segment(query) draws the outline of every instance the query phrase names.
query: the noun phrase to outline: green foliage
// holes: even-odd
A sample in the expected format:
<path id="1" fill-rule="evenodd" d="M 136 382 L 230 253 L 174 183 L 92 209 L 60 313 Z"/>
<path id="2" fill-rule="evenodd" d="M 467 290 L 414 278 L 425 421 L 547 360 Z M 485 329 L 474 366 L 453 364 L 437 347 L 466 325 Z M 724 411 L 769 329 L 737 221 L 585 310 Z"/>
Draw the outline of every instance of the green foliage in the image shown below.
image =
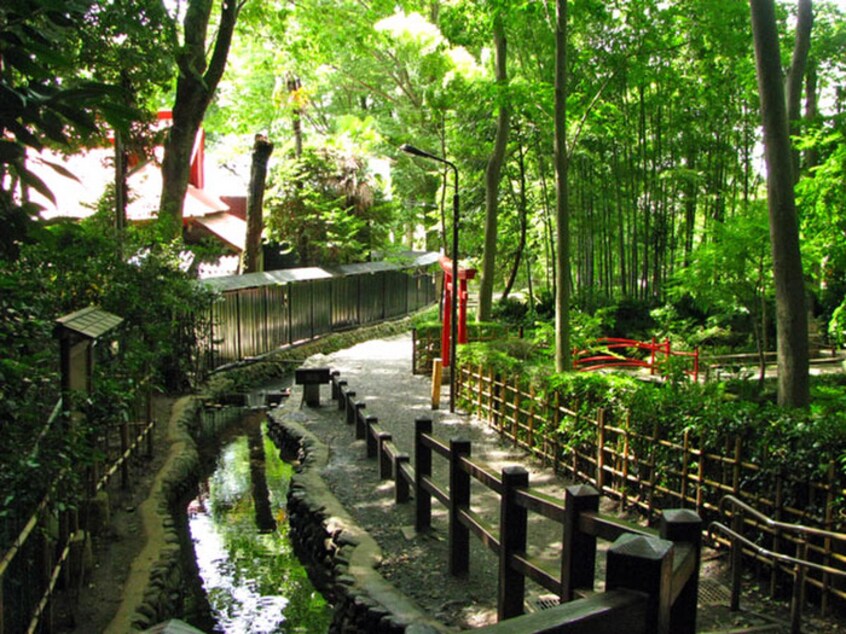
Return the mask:
<path id="1" fill-rule="evenodd" d="M 97 219 L 80 223 L 60 223 L 43 230 L 37 243 L 22 245 L 16 261 L 0 262 L 0 310 L 5 317 L 0 322 L 0 343 L 5 351 L 0 370 L 0 489 L 9 492 L 0 503 L 0 516 L 21 518 L 44 493 L 57 475 L 72 464 L 58 502 L 74 504 L 76 491 L 73 480 L 95 456 L 92 431 L 127 419 L 140 385 L 147 377 L 157 385 L 172 389 L 184 389 L 195 372 L 197 338 L 203 331 L 202 319 L 212 299 L 210 292 L 182 271 L 178 251 L 168 246 L 140 251 L 131 231 L 123 247 L 137 254 L 127 262 L 117 257 L 118 247 L 114 238 Z M 91 394 L 75 396 L 74 408 L 88 416 L 65 429 L 60 422 L 45 426 L 59 395 L 58 347 L 52 333 L 56 318 L 93 304 L 124 318 L 117 357 L 101 346 Z"/>
<path id="2" fill-rule="evenodd" d="M 843 388 L 846 382 L 842 376 L 820 377 L 813 384 L 813 405 L 810 411 L 784 409 L 776 406 L 771 391 L 766 399 L 756 392 L 747 394 L 750 398 L 738 398 L 736 387 L 716 382 L 694 383 L 683 373 L 689 366 L 684 359 L 672 361 L 667 369 L 669 380 L 662 383 L 647 382 L 623 373 L 576 372 L 554 373 L 539 368 L 532 359 L 536 351 L 524 345 L 513 345 L 499 339 L 495 342 L 469 344 L 460 349 L 459 362 L 505 377 L 516 377 L 524 389 L 535 388 L 539 402 L 554 402 L 555 394 L 562 405 L 577 413 L 577 417 L 564 417 L 558 430 L 560 445 L 571 448 L 596 441 L 596 419 L 600 409 L 604 411 L 606 423 L 617 426 L 626 425 L 632 431 L 650 438 L 656 428 L 662 437 L 680 444 L 686 432 L 704 449 L 716 453 L 724 451 L 727 441 L 739 436 L 743 439 L 744 459 L 763 466 L 765 477 L 780 475 L 800 480 L 819 476 L 833 462 L 846 454 L 846 399 Z M 552 421 L 552 412 L 541 416 Z"/>
<path id="3" fill-rule="evenodd" d="M 27 201 L 26 189 L 31 188 L 55 203 L 53 193 L 26 165 L 26 150 L 39 150 L 47 146 L 57 146 L 64 149 L 106 141 L 105 123 L 113 130 L 130 130 L 130 123 L 143 118 L 135 105 L 169 77 L 169 68 L 160 55 L 168 40 L 154 38 L 166 30 L 170 20 L 161 2 L 145 2 L 99 4 L 86 0 L 70 0 L 61 4 L 61 10 L 50 0 L 30 0 L 26 2 L 7 2 L 0 6 L 0 59 L 4 60 L 0 80 L 0 171 L 9 176 L 0 180 L 0 222 L 4 227 L 0 241 L 0 258 L 15 259 L 23 241 L 36 238 L 30 235 L 39 228 L 33 223 L 39 207 Z M 60 165 L 45 163 L 60 174 L 69 176 Z"/>
<path id="4" fill-rule="evenodd" d="M 363 158 L 328 148 L 319 149 L 307 148 L 300 159 L 284 161 L 272 174 L 272 182 L 267 195 L 266 206 L 269 211 L 267 226 L 271 239 L 291 244 L 296 250 L 302 265 L 340 264 L 366 260 L 375 242 L 380 245 L 393 211 L 391 205 L 381 198 L 373 178 L 368 172 Z"/>

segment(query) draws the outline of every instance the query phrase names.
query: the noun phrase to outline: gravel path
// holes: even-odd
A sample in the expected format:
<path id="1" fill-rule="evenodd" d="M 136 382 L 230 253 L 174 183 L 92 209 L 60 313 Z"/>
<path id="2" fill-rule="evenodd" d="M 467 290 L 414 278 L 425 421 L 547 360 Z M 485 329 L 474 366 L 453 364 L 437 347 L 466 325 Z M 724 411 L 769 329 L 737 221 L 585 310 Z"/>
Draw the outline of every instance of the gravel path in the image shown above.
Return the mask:
<path id="1" fill-rule="evenodd" d="M 448 529 L 446 508 L 433 501 L 433 529 L 423 534 L 414 533 L 414 504 L 394 505 L 393 481 L 379 481 L 375 461 L 366 459 L 365 441 L 355 439 L 353 429 L 342 423 L 327 386 L 322 388 L 320 415 L 308 427 L 330 446 L 330 464 L 322 475 L 344 505 L 381 546 L 384 557 L 381 574 L 444 623 L 466 629 L 496 622 L 497 557 L 471 536 L 470 571 L 466 578 L 454 578 L 448 574 L 447 549 Z M 339 371 L 349 388 L 356 391 L 356 399 L 366 403 L 366 414 L 378 417 L 380 426 L 392 434 L 393 442 L 413 460 L 414 420 L 420 416 L 433 419 L 433 434 L 445 442 L 455 438 L 470 440 L 473 458 L 497 474 L 505 466 L 519 464 L 528 469 L 531 483 L 547 494 L 562 498 L 566 482 L 528 463 L 525 453 L 503 444 L 496 432 L 466 415 L 448 413 L 448 385 L 444 385 L 440 410 L 431 409 L 431 378 L 411 374 L 411 338 L 408 334 L 366 342 L 330 355 L 315 355 L 306 362 L 310 366 L 325 366 Z M 561 527 L 539 516 L 530 518 L 530 553 L 548 561 L 553 570 L 560 559 Z M 471 488 L 472 509 L 495 527 L 498 523 L 498 496 L 474 481 Z M 437 456 L 433 458 L 433 478 L 446 489 L 448 478 L 448 462 Z M 528 600 L 550 593 L 528 583 Z"/>
<path id="2" fill-rule="evenodd" d="M 365 441 L 355 439 L 354 428 L 346 425 L 326 385 L 321 388 L 321 408 L 307 408 L 307 428 L 330 447 L 330 461 L 322 476 L 337 497 L 359 524 L 373 536 L 383 551 L 382 575 L 441 622 L 460 629 L 475 628 L 496 622 L 498 559 L 471 535 L 470 572 L 465 578 L 455 578 L 448 573 L 448 529 L 446 509 L 433 500 L 433 530 L 418 534 L 414 530 L 414 503 L 395 505 L 393 481 L 379 481 L 376 462 L 366 458 Z M 366 402 L 366 414 L 378 417 L 380 426 L 391 434 L 398 449 L 413 456 L 414 420 L 419 416 L 433 419 L 433 434 L 445 442 L 455 437 L 471 441 L 473 458 L 497 475 L 504 466 L 519 464 L 529 471 L 530 484 L 544 493 L 561 499 L 568 483 L 521 452 L 501 442 L 498 434 L 483 422 L 461 413 L 448 413 L 448 384 L 443 387 L 440 410 L 431 410 L 431 378 L 411 374 L 411 335 L 405 335 L 369 341 L 332 354 L 311 356 L 305 365 L 338 370 L 358 400 Z M 774 618 L 784 623 L 787 619 L 786 605 L 765 599 L 753 591 L 744 591 L 741 613 L 728 612 L 726 558 L 707 549 L 703 554 L 698 617 L 700 632 L 728 632 L 743 628 L 773 625 Z M 560 565 L 562 527 L 534 514 L 529 515 L 529 555 L 541 559 L 552 572 Z M 496 528 L 498 521 L 499 497 L 473 481 L 471 496 L 473 510 Z M 842 622 L 820 619 L 807 607 L 802 631 L 846 633 Z M 546 590 L 527 581 L 526 602 L 530 608 L 552 595 Z M 443 458 L 433 456 L 434 480 L 445 489 L 448 478 L 448 464 Z M 602 589 L 604 558 L 600 540 L 596 576 L 596 590 Z M 613 512 L 617 505 L 604 501 L 601 511 Z M 291 399 L 301 399 L 301 392 L 295 387 Z M 788 631 L 775 625 L 771 632 Z"/>

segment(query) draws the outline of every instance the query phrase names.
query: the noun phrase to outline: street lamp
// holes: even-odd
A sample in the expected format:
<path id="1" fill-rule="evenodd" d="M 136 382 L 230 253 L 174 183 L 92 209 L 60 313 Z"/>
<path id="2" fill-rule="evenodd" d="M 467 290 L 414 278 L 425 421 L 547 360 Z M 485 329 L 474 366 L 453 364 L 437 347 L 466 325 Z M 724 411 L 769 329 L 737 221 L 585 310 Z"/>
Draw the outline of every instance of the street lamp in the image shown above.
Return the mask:
<path id="1" fill-rule="evenodd" d="M 399 149 L 403 152 L 442 163 L 452 168 L 454 176 L 452 243 L 452 292 L 449 357 L 450 363 L 449 383 L 450 389 L 449 408 L 451 413 L 455 413 L 455 373 L 457 334 L 458 278 L 458 251 L 459 193 L 459 186 L 458 171 L 455 164 L 441 157 L 429 153 L 407 144 L 403 144 Z"/>

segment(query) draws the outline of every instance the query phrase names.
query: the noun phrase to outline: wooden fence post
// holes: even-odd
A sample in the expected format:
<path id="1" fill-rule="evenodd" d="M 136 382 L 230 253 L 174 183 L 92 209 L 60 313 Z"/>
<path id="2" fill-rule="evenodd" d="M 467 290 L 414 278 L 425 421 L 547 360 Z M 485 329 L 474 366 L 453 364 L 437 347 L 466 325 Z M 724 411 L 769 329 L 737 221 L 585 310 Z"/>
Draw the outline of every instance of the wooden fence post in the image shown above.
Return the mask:
<path id="1" fill-rule="evenodd" d="M 406 503 L 409 499 L 409 484 L 403 473 L 403 465 L 410 463 L 410 457 L 406 453 L 401 453 L 395 457 L 393 464 L 393 477 L 395 484 L 395 504 Z"/>
<path id="2" fill-rule="evenodd" d="M 511 558 L 514 553 L 525 553 L 527 540 L 527 509 L 515 503 L 514 490 L 519 487 L 529 488 L 529 474 L 525 468 L 518 466 L 508 466 L 501 470 L 502 491 L 500 507 L 500 538 L 498 594 L 497 606 L 499 621 L 522 615 L 525 591 L 525 576 L 511 566 Z"/>
<path id="3" fill-rule="evenodd" d="M 377 442 L 378 446 L 377 452 L 379 475 L 381 480 L 391 479 L 393 473 L 393 466 L 392 461 L 385 448 L 385 444 L 392 441 L 392 435 L 387 432 L 383 431 L 378 434 Z"/>
<path id="4" fill-rule="evenodd" d="M 471 456 L 471 442 L 463 439 L 451 439 L 450 444 L 449 497 L 449 571 L 454 576 L 465 575 L 469 569 L 469 529 L 461 523 L 460 516 L 462 510 L 468 510 L 470 503 L 470 475 L 460 467 L 462 458 Z"/>
<path id="5" fill-rule="evenodd" d="M 366 408 L 363 403 L 361 408 L 356 411 L 356 421 L 355 436 L 356 440 L 360 440 L 365 439 L 367 431 L 369 428 L 368 418 L 371 416 L 365 416 L 362 410 Z"/>
<path id="6" fill-rule="evenodd" d="M 354 402 L 348 401 L 346 412 L 346 422 L 349 426 L 355 424 L 360 413 L 360 410 L 366 409 L 366 403 L 363 401 L 358 401 Z"/>
<path id="7" fill-rule="evenodd" d="M 599 511 L 599 492 L 590 485 L 574 485 L 565 488 L 565 506 L 563 528 L 563 549 L 561 559 L 561 581 L 560 598 L 562 602 L 573 601 L 576 588 L 593 589 L 596 554 L 596 537 L 582 533 L 579 529 L 579 520 L 582 513 Z"/>
<path id="8" fill-rule="evenodd" d="M 605 462 L 604 458 L 605 442 L 605 409 L 599 409 L 597 413 L 597 436 L 596 459 L 596 468 L 595 481 L 597 490 L 602 494 L 604 487 L 604 468 Z"/>
<path id="9" fill-rule="evenodd" d="M 679 509 L 671 509 L 663 512 L 659 524 L 659 533 L 661 538 L 674 542 L 684 542 L 692 545 L 694 549 L 694 571 L 685 583 L 670 610 L 670 631 L 674 634 L 696 634 L 696 623 L 702 536 L 702 521 L 699 515 L 691 510 Z"/>
<path id="10" fill-rule="evenodd" d="M 423 435 L 428 435 L 432 433 L 432 419 L 420 417 L 415 420 L 415 505 L 416 509 L 415 516 L 415 527 L 417 531 L 429 528 L 431 524 L 431 494 L 423 486 L 424 479 L 431 477 L 432 469 L 432 451 L 422 440 Z"/>
<path id="11" fill-rule="evenodd" d="M 374 435 L 373 428 L 378 422 L 377 416 L 367 416 L 365 419 L 366 453 L 368 459 L 376 457 L 378 448 L 376 436 Z"/>
<path id="12" fill-rule="evenodd" d="M 346 390 L 341 387 L 341 398 L 338 399 L 338 409 L 343 412 L 347 409 L 347 403 L 352 401 L 352 400 L 355 395 L 355 390 Z"/>
<path id="13" fill-rule="evenodd" d="M 121 464 L 121 488 L 125 490 L 129 488 L 129 456 L 126 455 L 129 448 L 130 441 L 129 438 L 129 421 L 122 421 L 120 428 Z"/>
<path id="14" fill-rule="evenodd" d="M 670 607 L 672 588 L 673 544 L 668 540 L 627 533 L 618 538 L 609 549 L 607 555 L 606 590 L 625 589 L 647 593 L 646 627 L 644 631 L 659 634 L 675 634 L 670 628 Z"/>
<path id="15" fill-rule="evenodd" d="M 331 394 L 331 400 L 338 400 L 340 394 L 339 383 L 340 371 L 336 370 L 332 370 L 330 374 Z"/>
<path id="16" fill-rule="evenodd" d="M 342 412 L 345 408 L 346 402 L 346 398 L 348 393 L 345 389 L 348 385 L 347 381 L 343 380 L 338 382 L 338 410 Z M 353 396 L 355 395 L 353 391 Z"/>

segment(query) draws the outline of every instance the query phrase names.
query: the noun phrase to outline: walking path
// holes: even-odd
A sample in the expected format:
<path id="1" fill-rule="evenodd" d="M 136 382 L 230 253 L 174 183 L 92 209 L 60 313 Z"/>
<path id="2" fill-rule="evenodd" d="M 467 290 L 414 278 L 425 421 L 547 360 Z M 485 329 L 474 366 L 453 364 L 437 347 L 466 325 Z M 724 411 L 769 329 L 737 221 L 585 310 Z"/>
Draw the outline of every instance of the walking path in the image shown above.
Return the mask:
<path id="1" fill-rule="evenodd" d="M 472 628 L 495 622 L 496 614 L 497 559 L 477 538 L 471 537 L 470 574 L 462 579 L 450 576 L 447 570 L 447 530 L 446 511 L 437 501 L 433 505 L 433 530 L 420 534 L 414 532 L 413 504 L 394 505 L 392 482 L 379 480 L 375 462 L 366 458 L 364 441 L 355 439 L 353 429 L 343 423 L 343 416 L 330 398 L 329 387 L 322 387 L 320 408 L 302 408 L 306 427 L 330 447 L 330 462 L 322 474 L 329 487 L 359 524 L 372 535 L 382 550 L 383 559 L 380 571 L 383 576 L 442 623 L 461 628 Z M 316 355 L 308 359 L 307 366 L 328 367 L 339 371 L 358 401 L 366 402 L 366 414 L 378 417 L 380 426 L 392 434 L 393 442 L 413 459 L 414 420 L 420 416 L 433 419 L 433 435 L 445 441 L 457 437 L 471 441 L 473 458 L 486 464 L 496 474 L 505 466 L 519 464 L 529 470 L 531 486 L 560 499 L 568 483 L 521 452 L 501 442 L 497 433 L 482 422 L 459 412 L 453 415 L 446 411 L 449 394 L 445 384 L 441 410 L 431 410 L 431 379 L 411 374 L 411 338 L 409 334 L 367 342 L 329 355 Z M 740 613 L 727 612 L 728 596 L 723 555 L 706 551 L 703 557 L 698 621 L 700 632 L 789 631 L 778 624 L 787 622 L 786 607 L 745 592 Z M 530 513 L 529 554 L 545 561 L 553 571 L 560 565 L 561 526 Z M 496 527 L 498 521 L 499 497 L 475 482 L 471 494 L 473 510 Z M 803 632 L 846 632 L 844 624 L 812 617 L 807 607 Z M 539 608 L 551 598 L 549 592 L 527 581 L 526 605 Z M 434 479 L 447 486 L 447 461 L 434 457 Z M 604 556 L 597 561 L 596 590 L 602 590 Z M 289 407 L 300 403 L 301 391 L 294 389 Z M 605 501 L 602 511 L 613 512 L 614 504 Z"/>

